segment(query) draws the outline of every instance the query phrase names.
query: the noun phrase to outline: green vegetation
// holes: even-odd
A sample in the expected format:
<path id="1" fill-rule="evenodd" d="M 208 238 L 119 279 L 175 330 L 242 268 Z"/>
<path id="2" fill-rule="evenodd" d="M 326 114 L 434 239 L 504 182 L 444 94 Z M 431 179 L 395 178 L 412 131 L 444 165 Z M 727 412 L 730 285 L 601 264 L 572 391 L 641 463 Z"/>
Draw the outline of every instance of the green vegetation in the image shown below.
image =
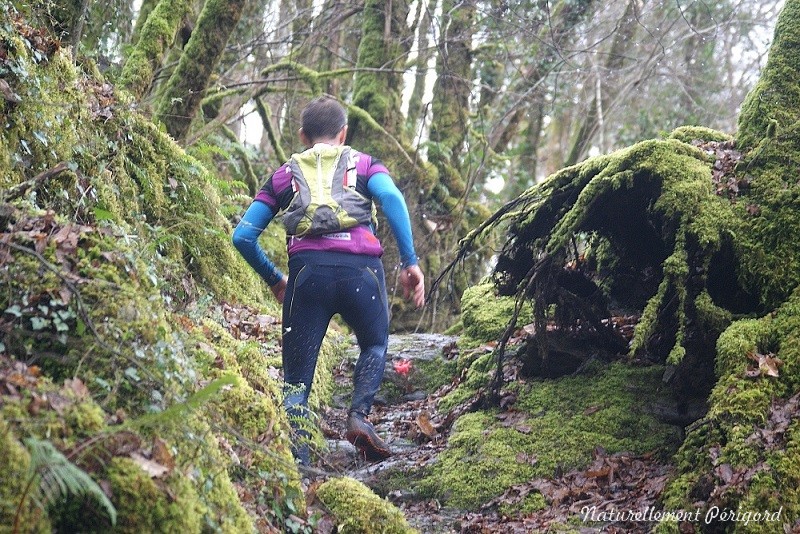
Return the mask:
<path id="1" fill-rule="evenodd" d="M 266 527 L 281 528 L 289 514 L 306 514 L 297 469 L 291 456 L 289 428 L 281 408 L 280 385 L 264 363 L 279 365 L 279 324 L 252 337 L 243 335 L 233 312 L 279 317 L 278 307 L 262 283 L 231 246 L 228 214 L 241 212 L 247 193 L 240 186 L 219 180 L 144 117 L 129 108 L 126 97 L 92 73 L 75 67 L 67 51 L 27 37 L 5 24 L 0 27 L 5 79 L 20 101 L 0 100 L 7 126 L 1 139 L 2 222 L 6 244 L 0 254 L 4 269 L 0 310 L 9 329 L 0 342 L 2 380 L 21 380 L 0 404 L 1 456 L 20 473 L 3 478 L 0 506 L 3 525 L 20 519 L 30 531 L 86 529 L 79 519 L 91 517 L 97 532 L 111 528 L 111 515 L 103 512 L 96 494 L 68 490 L 56 504 L 42 509 L 25 489 L 31 459 L 20 441 L 32 439 L 55 457 L 72 451 L 61 472 L 86 473 L 96 482 L 109 481 L 118 531 L 247 532 Z M 332 337 L 325 343 L 314 405 L 318 408 L 330 394 L 330 373 L 342 340 Z M 272 232 L 265 239 L 280 244 L 280 232 Z M 269 510 L 256 515 L 257 504 Z M 28 180 L 39 172 L 44 179 Z"/>
<path id="2" fill-rule="evenodd" d="M 677 447 L 679 436 L 676 428 L 656 421 L 647 411 L 647 407 L 658 402 L 665 394 L 661 386 L 662 367 L 631 368 L 623 364 L 615 364 L 607 367 L 595 366 L 587 374 L 566 378 L 514 383 L 506 387 L 517 399 L 511 411 L 481 411 L 464 415 L 456 421 L 446 449 L 420 484 L 423 492 L 444 500 L 450 506 L 472 509 L 499 495 L 508 488 L 536 477 L 550 477 L 558 470 L 566 471 L 588 465 L 595 447 L 602 447 L 610 453 L 625 451 L 637 453 L 657 452 L 666 457 Z M 476 372 L 486 358 L 482 357 L 473 364 L 469 372 Z M 460 387 L 468 390 L 470 378 Z M 538 507 L 541 498 L 530 504 Z"/>
<path id="3" fill-rule="evenodd" d="M 409 526 L 400 510 L 390 503 L 377 496 L 365 485 L 351 478 L 331 478 L 320 486 L 317 491 L 317 495 L 321 502 L 331 511 L 336 518 L 338 527 L 341 532 L 351 534 L 404 534 L 417 532 Z"/>

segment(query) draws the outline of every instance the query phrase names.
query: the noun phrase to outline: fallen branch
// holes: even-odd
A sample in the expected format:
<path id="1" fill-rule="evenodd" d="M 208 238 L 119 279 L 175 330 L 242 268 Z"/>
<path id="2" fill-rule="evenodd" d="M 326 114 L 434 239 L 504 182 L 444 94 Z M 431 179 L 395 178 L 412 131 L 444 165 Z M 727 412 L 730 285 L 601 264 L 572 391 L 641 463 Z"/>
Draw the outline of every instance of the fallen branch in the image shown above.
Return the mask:
<path id="1" fill-rule="evenodd" d="M 62 161 L 50 169 L 43 172 L 31 179 L 23 182 L 9 189 L 3 197 L 3 201 L 9 201 L 20 197 L 25 194 L 28 190 L 37 188 L 42 185 L 43 182 L 69 169 L 68 163 Z"/>

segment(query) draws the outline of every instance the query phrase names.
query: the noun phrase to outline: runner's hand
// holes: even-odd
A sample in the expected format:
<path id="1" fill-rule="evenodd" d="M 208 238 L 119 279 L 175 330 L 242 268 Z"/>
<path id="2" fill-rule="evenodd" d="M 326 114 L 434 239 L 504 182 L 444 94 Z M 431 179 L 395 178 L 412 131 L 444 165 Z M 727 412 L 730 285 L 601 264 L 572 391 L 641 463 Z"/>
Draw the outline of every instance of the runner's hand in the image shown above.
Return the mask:
<path id="1" fill-rule="evenodd" d="M 418 265 L 413 265 L 403 269 L 400 274 L 400 282 L 403 288 L 403 294 L 405 299 L 412 301 L 417 308 L 423 307 L 425 297 L 424 280 L 424 276 Z"/>
<path id="2" fill-rule="evenodd" d="M 281 305 L 284 301 L 285 293 L 288 279 L 284 276 L 279 282 L 272 286 L 270 286 L 270 290 L 278 301 Z"/>

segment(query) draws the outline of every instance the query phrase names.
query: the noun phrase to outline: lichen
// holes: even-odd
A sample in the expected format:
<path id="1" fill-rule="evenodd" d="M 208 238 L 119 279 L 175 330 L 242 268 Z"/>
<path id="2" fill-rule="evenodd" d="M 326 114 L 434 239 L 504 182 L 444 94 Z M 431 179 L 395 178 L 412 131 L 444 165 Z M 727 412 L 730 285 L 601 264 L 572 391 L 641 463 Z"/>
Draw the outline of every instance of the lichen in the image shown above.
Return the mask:
<path id="1" fill-rule="evenodd" d="M 416 532 L 408 524 L 401 511 L 389 502 L 376 495 L 366 486 L 357 480 L 347 477 L 329 479 L 317 488 L 317 497 L 329 509 L 336 519 L 338 531 L 349 534 L 390 534 L 394 533 L 405 534 Z"/>

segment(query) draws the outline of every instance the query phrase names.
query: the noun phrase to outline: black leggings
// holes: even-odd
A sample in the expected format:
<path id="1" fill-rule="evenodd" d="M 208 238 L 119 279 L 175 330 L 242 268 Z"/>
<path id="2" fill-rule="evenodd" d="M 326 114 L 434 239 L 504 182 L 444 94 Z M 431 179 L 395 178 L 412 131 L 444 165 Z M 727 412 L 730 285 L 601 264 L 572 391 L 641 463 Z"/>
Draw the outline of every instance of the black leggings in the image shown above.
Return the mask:
<path id="1" fill-rule="evenodd" d="M 289 274 L 283 309 L 283 335 L 284 405 L 290 417 L 304 417 L 321 344 L 331 319 L 337 312 L 356 335 L 360 351 L 353 379 L 354 388 L 351 409 L 367 416 L 383 377 L 388 340 L 388 309 L 383 267 L 379 258 L 363 255 L 322 251 L 304 251 L 293 254 L 289 261 Z"/>

